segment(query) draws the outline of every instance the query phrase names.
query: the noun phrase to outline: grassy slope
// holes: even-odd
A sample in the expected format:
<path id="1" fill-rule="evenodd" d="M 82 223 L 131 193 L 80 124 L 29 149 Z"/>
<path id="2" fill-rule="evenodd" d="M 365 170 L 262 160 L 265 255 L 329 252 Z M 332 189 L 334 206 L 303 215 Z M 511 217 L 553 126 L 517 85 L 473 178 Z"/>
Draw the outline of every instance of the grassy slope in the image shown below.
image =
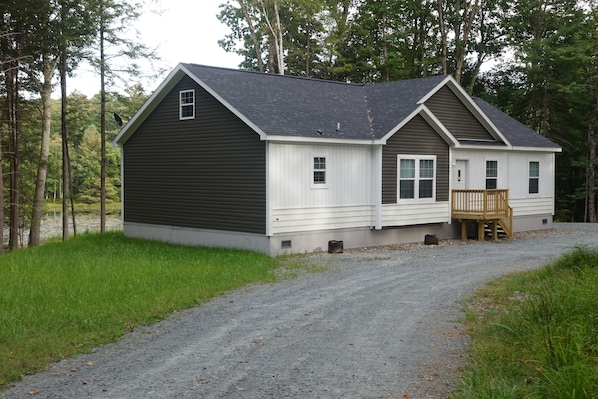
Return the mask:
<path id="1" fill-rule="evenodd" d="M 121 231 L 103 234 L 87 234 L 65 243 L 53 243 L 0 256 L 0 357 L 0 385 L 16 380 L 26 373 L 45 368 L 48 363 L 114 340 L 137 326 L 149 324 L 165 317 L 173 311 L 194 306 L 226 291 L 255 281 L 270 281 L 274 279 L 272 271 L 278 264 L 278 260 L 256 253 L 222 249 L 189 247 L 125 238 Z"/>
<path id="2" fill-rule="evenodd" d="M 509 276 L 490 284 L 473 299 L 469 307 L 469 325 L 473 339 L 470 361 L 463 374 L 459 389 L 454 392 L 453 397 L 473 399 L 557 398 L 598 398 L 598 251 L 580 247 L 542 270 Z"/>

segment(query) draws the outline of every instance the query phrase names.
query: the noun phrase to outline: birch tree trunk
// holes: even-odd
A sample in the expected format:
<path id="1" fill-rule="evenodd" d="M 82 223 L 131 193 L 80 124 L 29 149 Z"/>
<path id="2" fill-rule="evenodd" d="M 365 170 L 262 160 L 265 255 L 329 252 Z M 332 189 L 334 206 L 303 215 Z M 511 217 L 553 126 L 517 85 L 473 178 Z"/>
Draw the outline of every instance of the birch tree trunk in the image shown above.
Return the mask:
<path id="1" fill-rule="evenodd" d="M 284 50 L 282 26 L 281 24 L 279 11 L 278 0 L 271 0 L 273 8 L 273 21 L 271 21 L 267 7 L 264 1 L 261 0 L 263 14 L 270 33 L 271 45 L 271 49 L 274 50 L 274 54 L 270 54 L 270 56 L 274 55 L 276 59 L 277 67 L 275 70 L 270 70 L 270 72 L 274 72 L 283 75 L 285 70 L 284 59 Z"/>
<path id="2" fill-rule="evenodd" d="M 39 159 L 31 219 L 31 223 L 29 237 L 29 246 L 36 246 L 40 244 L 41 238 L 41 222 L 42 216 L 49 155 L 50 145 L 51 119 L 52 105 L 51 97 L 52 91 L 52 77 L 56 68 L 58 58 L 53 60 L 49 55 L 43 54 L 43 72 L 44 80 L 41 85 L 40 93 L 42 104 L 42 127 L 40 155 Z"/>
<path id="3" fill-rule="evenodd" d="M 244 0 L 238 0 L 242 13 L 246 23 L 247 23 L 255 53 L 256 53 L 256 59 L 258 66 L 260 72 L 265 72 L 264 64 L 262 58 L 262 52 L 260 43 L 256 34 L 253 22 L 247 8 L 247 5 Z"/>

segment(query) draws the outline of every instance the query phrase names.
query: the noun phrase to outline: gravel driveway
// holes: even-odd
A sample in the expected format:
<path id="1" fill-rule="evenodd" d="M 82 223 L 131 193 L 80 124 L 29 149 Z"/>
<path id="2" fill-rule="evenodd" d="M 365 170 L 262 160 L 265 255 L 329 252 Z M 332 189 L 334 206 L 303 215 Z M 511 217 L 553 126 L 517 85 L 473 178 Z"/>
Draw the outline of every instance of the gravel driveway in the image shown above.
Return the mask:
<path id="1" fill-rule="evenodd" d="M 255 285 L 223 295 L 200 307 L 179 313 L 165 321 L 130 334 L 117 343 L 101 347 L 94 354 L 83 355 L 55 364 L 49 371 L 28 377 L 3 393 L 10 398 L 343 398 L 443 398 L 452 386 L 467 341 L 460 323 L 463 301 L 485 282 L 507 273 L 537 268 L 580 243 L 598 245 L 598 225 L 565 224 L 556 226 L 554 231 L 501 242 L 442 243 L 438 246 L 413 246 L 304 256 L 301 261 L 322 268 L 322 272 L 301 274 L 298 278 L 271 284 Z"/>

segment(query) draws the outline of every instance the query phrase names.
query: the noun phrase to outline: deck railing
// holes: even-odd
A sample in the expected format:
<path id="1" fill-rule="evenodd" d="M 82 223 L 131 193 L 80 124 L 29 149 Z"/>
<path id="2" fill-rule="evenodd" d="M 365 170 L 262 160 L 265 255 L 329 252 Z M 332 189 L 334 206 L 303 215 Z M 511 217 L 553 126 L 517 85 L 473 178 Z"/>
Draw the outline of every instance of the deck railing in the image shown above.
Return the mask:
<path id="1" fill-rule="evenodd" d="M 471 189 L 469 190 L 452 190 L 452 209 L 453 217 L 479 218 L 484 219 L 489 218 L 504 217 L 508 215 L 508 189 L 493 189 L 489 190 L 477 189 Z"/>
<path id="2" fill-rule="evenodd" d="M 475 220 L 479 223 L 490 222 L 499 223 L 507 235 L 512 236 L 513 216 L 513 211 L 508 202 L 508 189 L 491 189 L 487 190 L 481 189 L 471 189 L 467 190 L 452 190 L 452 217 L 461 220 Z"/>

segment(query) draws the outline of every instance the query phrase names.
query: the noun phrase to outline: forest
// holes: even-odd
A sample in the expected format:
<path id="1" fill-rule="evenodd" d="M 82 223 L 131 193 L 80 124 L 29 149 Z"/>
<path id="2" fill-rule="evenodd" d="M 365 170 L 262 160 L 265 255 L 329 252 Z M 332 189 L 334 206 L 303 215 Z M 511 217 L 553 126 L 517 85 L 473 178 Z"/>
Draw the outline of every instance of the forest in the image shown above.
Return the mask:
<path id="1" fill-rule="evenodd" d="M 598 0 L 229 0 L 221 4 L 218 18 L 230 31 L 217 42 L 224 50 L 242 55 L 241 69 L 353 83 L 370 83 L 451 74 L 470 94 L 484 99 L 563 147 L 563 152 L 557 155 L 556 208 L 555 221 L 596 222 L 596 120 L 598 113 Z M 143 45 L 142 37 L 134 41 L 124 40 L 122 33 L 142 13 L 143 3 L 117 2 L 110 0 L 3 0 L 3 19 L 0 26 L 0 173 L 1 229 L 7 229 L 7 249 L 16 249 L 20 243 L 18 232 L 31 227 L 27 245 L 39 245 L 39 222 L 48 203 L 62 203 L 63 219 L 81 203 L 98 203 L 104 215 L 106 201 L 120 201 L 120 152 L 109 144 L 119 128 L 112 114 L 132 116 L 148 96 L 141 85 L 132 84 L 122 93 L 105 89 L 105 83 L 120 78 L 128 81 L 139 72 L 134 60 L 158 59 L 154 53 Z M 76 91 L 66 96 L 68 79 L 83 61 L 93 65 L 102 87 L 91 99 Z M 55 85 L 60 87 L 60 99 L 50 98 Z M 199 37 L 189 40 L 215 40 Z"/>

